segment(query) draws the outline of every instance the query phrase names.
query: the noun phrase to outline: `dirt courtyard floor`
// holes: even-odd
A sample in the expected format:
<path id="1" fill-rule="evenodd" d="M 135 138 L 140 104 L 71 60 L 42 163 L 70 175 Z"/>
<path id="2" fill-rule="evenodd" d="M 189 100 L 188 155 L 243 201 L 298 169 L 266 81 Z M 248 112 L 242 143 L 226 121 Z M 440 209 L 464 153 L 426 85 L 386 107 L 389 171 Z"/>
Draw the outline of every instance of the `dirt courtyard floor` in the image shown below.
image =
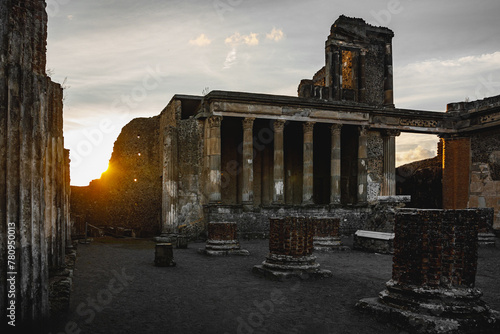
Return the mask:
<path id="1" fill-rule="evenodd" d="M 288 333 L 357 333 L 406 333 L 388 324 L 379 323 L 370 316 L 359 312 L 354 306 L 362 298 L 377 296 L 391 276 L 392 256 L 361 252 L 355 250 L 316 254 L 322 269 L 332 270 L 333 277 L 319 280 L 306 281 L 292 280 L 281 282 L 267 280 L 252 274 L 252 266 L 262 263 L 268 251 L 268 240 L 241 240 L 241 247 L 250 251 L 250 256 L 212 257 L 198 254 L 197 250 L 204 247 L 204 243 L 190 243 L 188 249 L 174 249 L 175 267 L 157 267 L 153 266 L 155 242 L 147 240 L 102 238 L 93 240 L 90 244 L 79 244 L 77 261 L 74 273 L 70 310 L 66 319 L 53 326 L 52 333 L 163 333 L 167 334 L 186 333 Z M 483 300 L 493 309 L 500 310 L 500 245 L 497 238 L 497 247 L 480 248 L 476 286 L 484 292 Z M 352 239 L 344 239 L 344 245 L 352 246 Z"/>

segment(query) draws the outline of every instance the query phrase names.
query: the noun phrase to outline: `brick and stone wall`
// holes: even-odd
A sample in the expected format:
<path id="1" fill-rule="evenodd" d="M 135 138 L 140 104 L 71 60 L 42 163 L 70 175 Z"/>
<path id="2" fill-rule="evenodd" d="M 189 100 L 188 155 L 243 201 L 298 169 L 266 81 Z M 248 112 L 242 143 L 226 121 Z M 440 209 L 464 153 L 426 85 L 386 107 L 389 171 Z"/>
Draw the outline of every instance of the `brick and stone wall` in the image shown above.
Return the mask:
<path id="1" fill-rule="evenodd" d="M 393 267 L 392 279 L 399 284 L 418 286 L 426 286 L 434 288 L 441 287 L 474 287 L 477 267 L 477 242 L 478 226 L 481 213 L 481 209 L 451 210 L 424 210 L 404 209 L 396 214 Z"/>
<path id="2" fill-rule="evenodd" d="M 313 234 L 314 228 L 310 223 L 310 219 L 303 217 L 286 217 L 284 218 L 270 218 L 270 227 L 269 250 L 271 254 L 291 256 L 294 257 L 302 257 L 311 255 L 313 251 Z"/>
<path id="3" fill-rule="evenodd" d="M 162 171 L 160 162 L 159 141 L 159 116 L 149 118 L 138 118 L 133 120 L 123 128 L 114 145 L 114 149 L 109 164 L 108 170 L 97 180 L 92 181 L 87 187 L 72 187 L 71 204 L 72 212 L 78 224 L 76 234 L 84 234 L 85 222 L 98 227 L 107 227 L 132 229 L 137 237 L 146 237 L 156 235 L 160 232 Z"/>

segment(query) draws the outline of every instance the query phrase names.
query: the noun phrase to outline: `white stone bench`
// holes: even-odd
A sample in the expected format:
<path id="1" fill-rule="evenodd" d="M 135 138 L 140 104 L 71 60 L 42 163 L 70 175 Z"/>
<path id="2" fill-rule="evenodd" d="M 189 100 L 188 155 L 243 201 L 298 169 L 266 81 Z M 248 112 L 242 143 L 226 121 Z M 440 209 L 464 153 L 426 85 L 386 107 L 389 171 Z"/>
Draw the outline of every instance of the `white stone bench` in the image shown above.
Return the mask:
<path id="1" fill-rule="evenodd" d="M 394 233 L 381 232 L 373 231 L 361 230 L 355 231 L 354 240 L 354 249 L 379 253 L 388 254 L 393 254 L 393 247 Z"/>

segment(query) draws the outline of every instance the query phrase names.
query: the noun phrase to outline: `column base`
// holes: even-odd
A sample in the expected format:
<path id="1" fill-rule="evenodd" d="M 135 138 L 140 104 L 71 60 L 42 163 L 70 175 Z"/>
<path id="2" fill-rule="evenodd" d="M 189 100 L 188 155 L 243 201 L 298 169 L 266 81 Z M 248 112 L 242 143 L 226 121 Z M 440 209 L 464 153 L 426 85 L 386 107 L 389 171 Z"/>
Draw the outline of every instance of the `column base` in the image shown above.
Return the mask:
<path id="1" fill-rule="evenodd" d="M 300 257 L 294 257 L 286 255 L 269 254 L 265 261 L 260 265 L 253 266 L 252 272 L 257 275 L 269 279 L 282 281 L 291 278 L 299 278 L 303 280 L 323 278 L 331 277 L 332 275 L 331 271 L 319 269 L 320 265 L 315 262 L 316 257 L 311 255 Z"/>
<path id="2" fill-rule="evenodd" d="M 205 248 L 198 249 L 198 253 L 200 254 L 212 256 L 222 256 L 239 255 L 246 256 L 250 255 L 249 251 L 240 248 L 239 242 L 236 240 L 207 240 Z"/>
<path id="3" fill-rule="evenodd" d="M 500 333 L 500 313 L 489 308 L 485 302 L 481 300 L 482 292 L 476 288 L 461 288 L 453 287 L 449 288 L 439 287 L 434 288 L 399 284 L 391 280 L 386 283 L 387 289 L 381 292 L 378 298 L 369 298 L 360 300 L 355 307 L 361 310 L 374 314 L 379 321 L 388 322 L 411 332 L 426 333 Z"/>
<path id="4" fill-rule="evenodd" d="M 153 238 L 153 242 L 154 241 L 158 243 L 169 243 L 176 244 L 177 240 L 177 234 L 173 233 L 162 233 L 161 235 Z"/>
<path id="5" fill-rule="evenodd" d="M 392 323 L 393 325 L 410 332 L 431 334 L 458 333 L 500 333 L 500 312 L 493 311 L 481 318 L 477 319 L 456 319 L 426 315 L 392 307 L 381 303 L 378 298 L 367 298 L 359 301 L 355 306 L 359 311 L 371 314 L 381 323 Z"/>
<path id="6" fill-rule="evenodd" d="M 263 265 L 255 265 L 251 271 L 258 276 L 271 280 L 282 281 L 293 278 L 298 278 L 302 280 L 319 279 L 332 277 L 332 273 L 328 270 L 314 269 L 297 269 L 281 270 L 271 269 Z"/>
<path id="7" fill-rule="evenodd" d="M 313 245 L 314 251 L 318 252 L 322 252 L 341 251 L 350 250 L 350 248 L 346 246 L 343 246 L 341 241 L 340 238 L 330 237 L 314 237 L 313 240 Z"/>

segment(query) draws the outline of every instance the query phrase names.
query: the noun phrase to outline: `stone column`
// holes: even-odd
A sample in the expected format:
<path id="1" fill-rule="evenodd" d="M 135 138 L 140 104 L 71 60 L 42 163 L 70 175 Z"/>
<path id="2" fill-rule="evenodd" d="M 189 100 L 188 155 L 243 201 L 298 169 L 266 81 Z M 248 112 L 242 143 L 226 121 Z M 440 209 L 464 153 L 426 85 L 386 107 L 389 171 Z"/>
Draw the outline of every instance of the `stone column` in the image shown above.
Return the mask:
<path id="1" fill-rule="evenodd" d="M 307 122 L 303 124 L 303 138 L 304 136 L 303 145 L 303 199 L 302 204 L 313 204 L 313 139 L 313 130 L 315 122 Z"/>
<path id="2" fill-rule="evenodd" d="M 242 174 L 243 178 L 242 185 L 242 203 L 249 206 L 253 205 L 253 161 L 254 157 L 253 144 L 253 125 L 255 118 L 244 118 L 242 122 L 243 124 L 243 163 Z"/>
<path id="3" fill-rule="evenodd" d="M 284 196 L 285 192 L 285 186 L 284 182 L 285 178 L 284 171 L 284 148 L 283 135 L 285 120 L 276 119 L 273 124 L 274 130 L 274 159 L 273 176 L 274 180 L 273 201 L 274 204 L 284 204 L 285 198 Z"/>
<path id="4" fill-rule="evenodd" d="M 388 130 L 383 133 L 383 175 L 382 196 L 396 196 L 396 179 L 395 156 L 396 152 L 395 143 L 395 137 L 400 135 L 400 130 Z"/>
<path id="5" fill-rule="evenodd" d="M 221 128 L 222 116 L 211 116 L 208 120 L 209 132 L 208 147 L 209 169 L 208 189 L 209 191 L 208 196 L 210 204 L 221 203 Z"/>
<path id="6" fill-rule="evenodd" d="M 385 67 L 384 90 L 384 106 L 394 107 L 393 96 L 393 69 L 392 62 L 393 64 L 392 55 L 392 43 L 386 43 L 385 52 Z"/>
<path id="7" fill-rule="evenodd" d="M 341 202 L 341 132 L 342 124 L 333 124 L 331 127 L 331 189 L 330 204 L 335 205 L 339 205 Z"/>
<path id="8" fill-rule="evenodd" d="M 357 199 L 359 204 L 367 203 L 367 140 L 367 127 L 362 126 L 358 128 L 359 132 L 358 145 L 358 175 L 357 179 L 358 187 Z"/>
<path id="9" fill-rule="evenodd" d="M 162 232 L 160 237 L 154 238 L 158 242 L 175 242 L 175 236 L 177 232 L 177 211 L 178 193 L 177 162 L 177 135 L 175 127 L 168 125 L 163 131 L 163 165 L 162 214 Z"/>

